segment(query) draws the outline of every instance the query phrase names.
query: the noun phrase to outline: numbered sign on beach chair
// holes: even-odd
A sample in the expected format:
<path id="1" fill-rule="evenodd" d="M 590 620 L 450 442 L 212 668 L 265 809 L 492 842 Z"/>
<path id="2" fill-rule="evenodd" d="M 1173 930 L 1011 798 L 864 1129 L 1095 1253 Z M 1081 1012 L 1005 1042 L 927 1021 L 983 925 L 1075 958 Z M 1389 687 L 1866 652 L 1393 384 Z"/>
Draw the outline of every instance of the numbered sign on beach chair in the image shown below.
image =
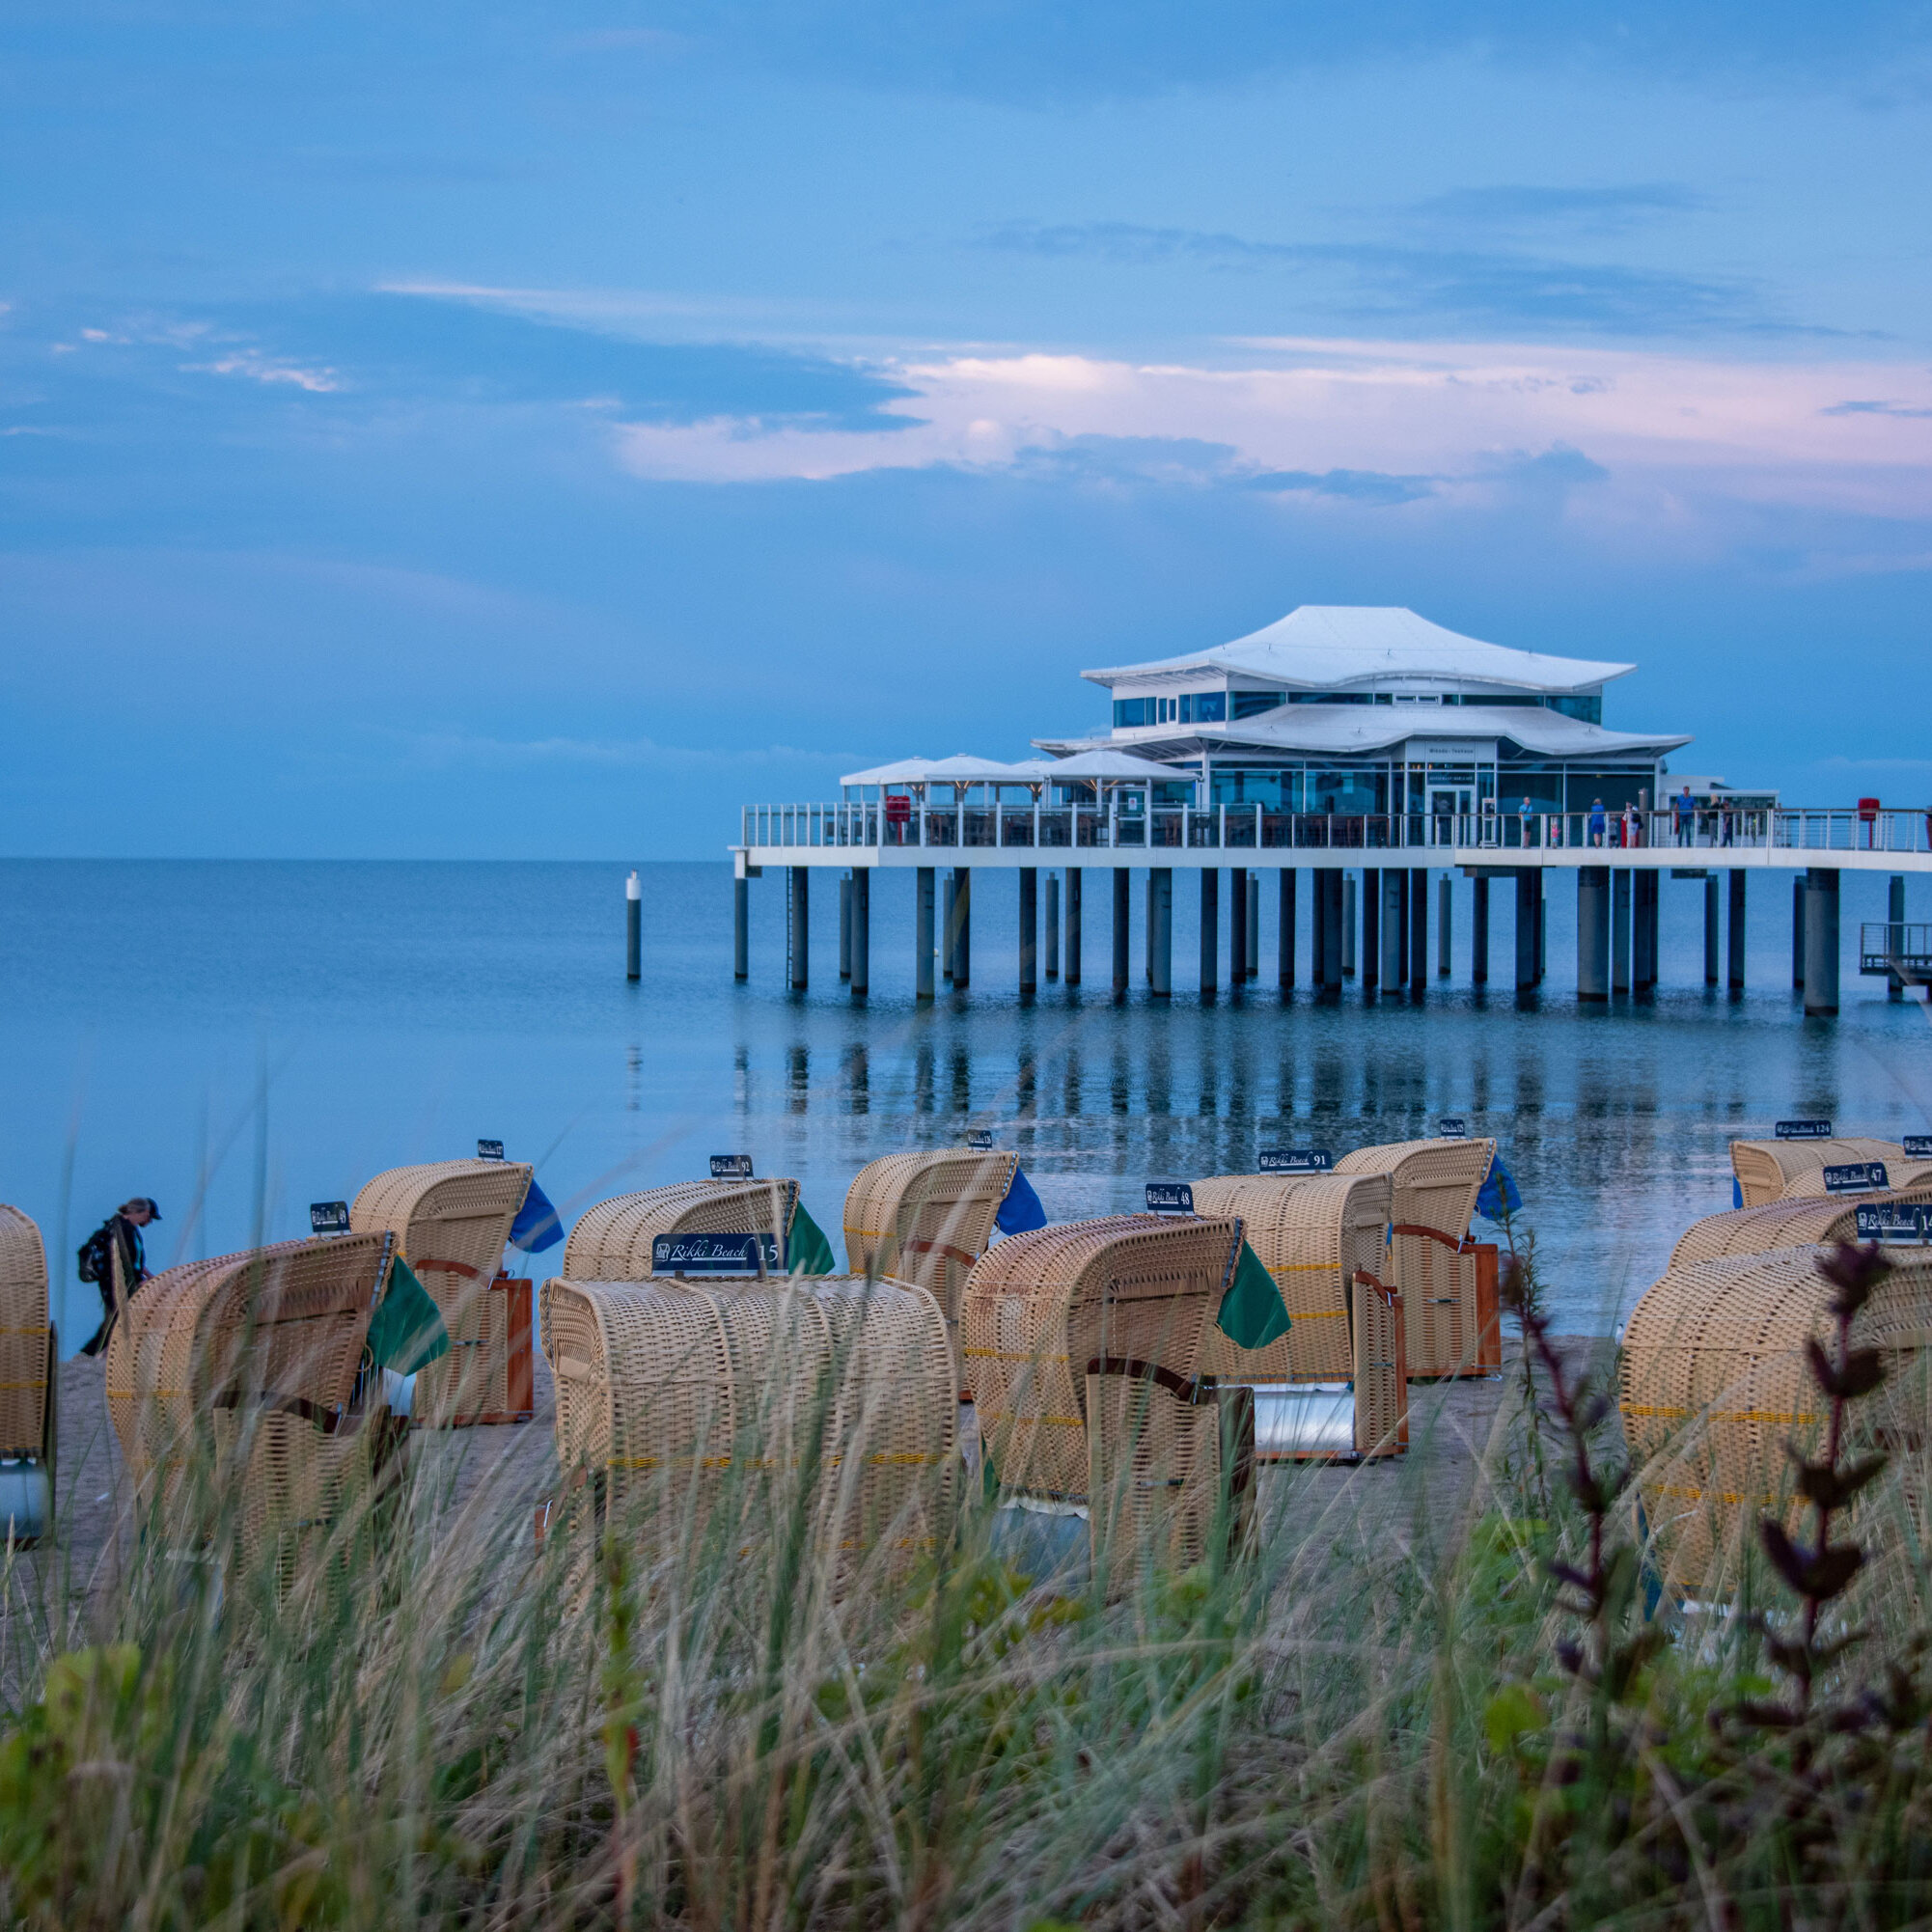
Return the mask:
<path id="1" fill-rule="evenodd" d="M 1813 1455 L 1829 1422 L 1830 1404 L 1814 1385 L 1804 1352 L 1808 1339 L 1830 1339 L 1829 1286 L 1817 1270 L 1826 1249 L 1808 1245 L 1673 1267 L 1641 1297 L 1625 1327 L 1619 1394 L 1623 1424 L 1655 1561 L 1667 1584 L 1691 1593 L 1727 1596 L 1734 1591 L 1763 1514 L 1780 1516 L 1794 1533 L 1808 1507 L 1795 1496 L 1787 1441 Z M 1928 1338 L 1932 1338 L 1932 1253 L 1904 1247 L 1891 1256 L 1896 1265 L 1856 1319 L 1854 1344 L 1878 1350 L 1887 1371 L 1881 1388 L 1851 1405 L 1844 1461 L 1883 1448 L 1892 1459 L 1884 1478 L 1860 1498 L 1841 1533 L 1867 1541 L 1873 1566 L 1864 1587 L 1910 1587 L 1911 1559 L 1925 1537 Z"/>
<path id="2" fill-rule="evenodd" d="M 1219 1380 L 1256 1386 L 1256 1456 L 1269 1459 L 1370 1458 L 1399 1453 L 1407 1448 L 1407 1404 L 1401 1304 L 1397 1292 L 1382 1284 L 1392 1190 L 1387 1173 L 1217 1176 L 1192 1183 L 1195 1207 L 1203 1216 L 1240 1215 L 1249 1243 L 1274 1282 L 1292 1319 L 1288 1332 L 1260 1349 L 1244 1349 L 1215 1328 L 1202 1345 L 1201 1368 Z"/>
<path id="3" fill-rule="evenodd" d="M 512 1299 L 495 1286 L 511 1229 L 530 1189 L 534 1170 L 527 1164 L 481 1158 L 399 1168 L 377 1174 L 362 1187 L 350 1208 L 350 1227 L 357 1232 L 390 1232 L 443 1316 L 453 1347 L 420 1376 L 414 1398 L 412 1419 L 421 1426 L 462 1426 L 524 1412 L 511 1391 Z"/>
<path id="4" fill-rule="evenodd" d="M 0 1536 L 20 1543 L 36 1541 L 52 1534 L 57 1437 L 58 1342 L 49 1317 L 47 1269 L 39 1227 L 22 1211 L 0 1203 Z"/>
<path id="5" fill-rule="evenodd" d="M 1678 1239 L 1668 1265 L 1672 1273 L 1697 1262 L 1764 1254 L 1784 1248 L 1856 1241 L 1858 1209 L 1879 1203 L 1932 1202 L 1932 1184 L 1913 1188 L 1840 1197 L 1780 1199 L 1758 1206 L 1730 1210 L 1697 1221 Z"/>
<path id="6" fill-rule="evenodd" d="M 799 1185 L 793 1178 L 693 1180 L 629 1194 L 596 1203 L 580 1216 L 566 1242 L 561 1275 L 571 1282 L 644 1282 L 651 1277 L 653 1244 L 659 1237 L 691 1234 L 759 1234 L 776 1237 L 782 1256 L 787 1257 L 799 1205 Z"/>
<path id="7" fill-rule="evenodd" d="M 1390 1276 L 1404 1304 L 1406 1371 L 1411 1378 L 1432 1378 L 1493 1372 L 1502 1364 L 1495 1247 L 1471 1240 L 1469 1230 L 1477 1197 L 1494 1160 L 1497 1143 L 1488 1138 L 1421 1140 L 1355 1149 L 1337 1163 L 1337 1174 L 1386 1173 L 1392 1182 Z"/>
<path id="8" fill-rule="evenodd" d="M 846 1276 L 712 1284 L 664 1280 L 632 1283 L 553 1281 L 543 1286 L 543 1339 L 557 1386 L 557 1451 L 567 1499 L 588 1497 L 591 1514 L 656 1557 L 687 1555 L 702 1545 L 715 1511 L 740 1511 L 724 1534 L 728 1547 L 770 1549 L 772 1523 L 797 1507 L 810 1511 L 816 1546 L 847 1575 L 929 1555 L 946 1532 L 955 1477 L 957 1396 L 944 1323 L 932 1295 L 916 1285 Z"/>
<path id="9" fill-rule="evenodd" d="M 1730 1143 L 1730 1152 L 1739 1203 L 1748 1209 L 1785 1198 L 1793 1182 L 1817 1174 L 1827 1166 L 1842 1166 L 1873 1160 L 1905 1165 L 1904 1149 L 1899 1143 L 1862 1138 L 1739 1140 Z"/>

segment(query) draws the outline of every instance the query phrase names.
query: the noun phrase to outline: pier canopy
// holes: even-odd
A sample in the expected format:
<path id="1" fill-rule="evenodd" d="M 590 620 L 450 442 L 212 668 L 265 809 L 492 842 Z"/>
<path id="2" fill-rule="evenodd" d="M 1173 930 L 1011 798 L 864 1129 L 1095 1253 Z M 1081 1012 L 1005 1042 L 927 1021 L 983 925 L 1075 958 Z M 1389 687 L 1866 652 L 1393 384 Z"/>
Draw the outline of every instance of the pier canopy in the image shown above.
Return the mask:
<path id="1" fill-rule="evenodd" d="M 930 787 L 950 787 L 956 797 L 974 787 L 1025 787 L 1035 791 L 1056 768 L 1056 760 L 1045 759 L 1007 762 L 959 754 L 941 759 L 907 759 L 842 777 L 841 784 L 848 798 L 870 791 L 897 790 L 923 792 Z"/>

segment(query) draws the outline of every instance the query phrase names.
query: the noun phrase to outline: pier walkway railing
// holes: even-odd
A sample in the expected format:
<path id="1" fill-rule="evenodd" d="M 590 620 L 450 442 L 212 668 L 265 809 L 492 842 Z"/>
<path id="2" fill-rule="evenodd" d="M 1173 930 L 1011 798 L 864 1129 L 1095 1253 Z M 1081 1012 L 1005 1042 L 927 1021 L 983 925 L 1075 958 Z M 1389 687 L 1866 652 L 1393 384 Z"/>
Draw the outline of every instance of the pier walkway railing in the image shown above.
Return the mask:
<path id="1" fill-rule="evenodd" d="M 1288 813 L 1260 805 L 1158 806 L 1136 812 L 1108 807 L 1005 804 L 915 805 L 904 814 L 890 812 L 886 801 L 757 806 L 743 807 L 743 844 L 748 848 L 815 847 L 936 850 L 1033 847 L 1044 850 L 1325 849 L 1489 848 L 1498 851 L 1651 847 L 1716 855 L 1728 850 L 1862 851 L 1922 855 L 1932 851 L 1932 810 L 1846 809 L 1635 811 L 1620 814 L 1420 813 L 1382 814 Z"/>

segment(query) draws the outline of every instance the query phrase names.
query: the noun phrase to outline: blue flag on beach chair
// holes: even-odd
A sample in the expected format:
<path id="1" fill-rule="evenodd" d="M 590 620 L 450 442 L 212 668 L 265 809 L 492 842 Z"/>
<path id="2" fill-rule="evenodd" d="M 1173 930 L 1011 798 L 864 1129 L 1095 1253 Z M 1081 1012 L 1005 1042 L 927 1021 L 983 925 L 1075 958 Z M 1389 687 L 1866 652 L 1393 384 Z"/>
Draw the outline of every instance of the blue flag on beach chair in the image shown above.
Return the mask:
<path id="1" fill-rule="evenodd" d="M 1003 1234 L 1010 1235 L 1045 1227 L 1047 1220 L 1037 1195 L 1020 1169 L 1016 1167 L 1011 1181 L 996 1214 L 996 1224 Z"/>
<path id="2" fill-rule="evenodd" d="M 554 1246 L 564 1238 L 564 1231 L 556 1209 L 533 1178 L 522 1205 L 509 1234 L 509 1244 L 526 1253 L 539 1253 Z"/>
<path id="3" fill-rule="evenodd" d="M 1497 1221 L 1521 1208 L 1522 1199 L 1512 1177 L 1499 1157 L 1493 1155 L 1490 1168 L 1477 1197 L 1476 1211 L 1486 1218 Z"/>

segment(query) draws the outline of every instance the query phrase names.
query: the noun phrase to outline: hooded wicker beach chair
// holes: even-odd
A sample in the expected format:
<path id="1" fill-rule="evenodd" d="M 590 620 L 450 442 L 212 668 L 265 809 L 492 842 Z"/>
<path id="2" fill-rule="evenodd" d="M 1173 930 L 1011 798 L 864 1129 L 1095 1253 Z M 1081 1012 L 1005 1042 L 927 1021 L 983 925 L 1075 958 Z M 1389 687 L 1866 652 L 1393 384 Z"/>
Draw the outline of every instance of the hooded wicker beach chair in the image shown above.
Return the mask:
<path id="1" fill-rule="evenodd" d="M 1827 1188 L 1825 1170 L 1821 1167 L 1797 1173 L 1788 1180 L 1779 1200 L 1786 1201 L 1835 1200 L 1843 1201 L 1855 1199 L 1866 1203 L 1909 1194 L 1918 1199 L 1917 1192 L 1932 1184 L 1932 1162 L 1876 1155 L 1861 1157 L 1883 1160 L 1891 1193 L 1874 1190 L 1854 1197 L 1841 1194 L 1835 1195 Z"/>
<path id="2" fill-rule="evenodd" d="M 483 1418 L 523 1413 L 511 1392 L 511 1304 L 505 1295 L 492 1292 L 511 1229 L 529 1191 L 534 1170 L 526 1163 L 477 1159 L 397 1168 L 378 1174 L 363 1186 L 350 1208 L 350 1226 L 356 1232 L 388 1231 L 442 1313 L 452 1343 L 450 1353 L 420 1373 L 411 1419 L 421 1426 L 467 1426 Z"/>
<path id="3" fill-rule="evenodd" d="M 756 1483 L 782 1509 L 808 1478 L 815 1486 L 798 1501 L 813 1511 L 820 1545 L 848 1567 L 874 1557 L 893 1564 L 929 1552 L 943 1530 L 954 1479 L 958 1399 L 945 1324 L 931 1293 L 915 1285 L 848 1276 L 710 1284 L 671 1279 L 623 1283 L 556 1280 L 544 1284 L 542 1333 L 557 1390 L 557 1452 L 566 1484 L 587 1477 L 600 1520 L 627 1526 L 662 1554 L 702 1533 L 721 1503 L 748 1506 Z"/>
<path id="4" fill-rule="evenodd" d="M 1252 1385 L 1326 1384 L 1339 1399 L 1322 1405 L 1312 1389 L 1293 1399 L 1274 1391 L 1259 1396 L 1256 1452 L 1261 1457 L 1377 1456 L 1400 1452 L 1406 1445 L 1407 1403 L 1397 1303 L 1379 1279 L 1386 1271 L 1384 1238 L 1390 1216 L 1392 1182 L 1386 1173 L 1220 1176 L 1192 1183 L 1195 1209 L 1205 1216 L 1240 1215 L 1248 1241 L 1277 1285 L 1293 1323 L 1285 1335 L 1258 1349 L 1243 1349 L 1214 1327 L 1203 1340 L 1201 1368 L 1220 1380 Z M 1346 1441 L 1334 1441 L 1335 1430 L 1292 1426 L 1317 1407 L 1347 1417 Z"/>
<path id="5" fill-rule="evenodd" d="M 1088 1498 L 1090 1469 L 1085 1393 L 1090 1364 L 1108 1361 L 1137 1364 L 1143 1377 L 1157 1369 L 1188 1381 L 1197 1380 L 1204 1340 L 1235 1275 L 1245 1242 L 1240 1218 L 1128 1215 L 1049 1227 L 1003 1240 L 975 1266 L 964 1294 L 961 1336 L 982 1442 L 1001 1484 L 1010 1490 L 1079 1502 Z"/>
<path id="6" fill-rule="evenodd" d="M 968 1273 L 987 1249 L 1000 1207 L 1018 1169 L 1018 1156 L 1010 1152 L 953 1148 L 885 1156 L 862 1169 L 849 1187 L 842 1214 L 848 1265 L 854 1274 L 875 1273 L 925 1286 L 931 1291 L 950 1324 L 959 1321 L 961 1292 Z"/>
<path id="7" fill-rule="evenodd" d="M 1782 1198 L 1795 1180 L 1828 1167 L 1872 1160 L 1904 1164 L 1904 1150 L 1899 1143 L 1859 1138 L 1820 1140 L 1739 1140 L 1730 1143 L 1732 1164 L 1742 1207 L 1755 1207 Z"/>
<path id="8" fill-rule="evenodd" d="M 1829 1339 L 1828 1285 L 1817 1270 L 1824 1249 L 1806 1245 L 1674 1267 L 1644 1292 L 1625 1327 L 1619 1393 L 1624 1429 L 1658 1567 L 1674 1587 L 1699 1593 L 1728 1594 L 1760 1514 L 1781 1515 L 1794 1530 L 1800 1517 L 1785 1441 L 1812 1450 L 1830 1413 L 1808 1371 L 1803 1349 L 1808 1338 Z M 1856 1320 L 1854 1345 L 1878 1349 L 1889 1372 L 1880 1390 L 1852 1406 L 1849 1461 L 1882 1444 L 1892 1451 L 1894 1467 L 1860 1507 L 1880 1530 L 1884 1510 L 1923 1506 L 1927 1364 L 1921 1353 L 1932 1331 L 1932 1254 L 1907 1247 L 1891 1255 L 1895 1267 Z M 1902 1538 L 1882 1535 L 1881 1563 L 1899 1559 Z"/>
<path id="9" fill-rule="evenodd" d="M 601 1201 L 586 1211 L 573 1228 L 566 1246 L 561 1275 L 571 1282 L 644 1282 L 652 1274 L 652 1243 L 657 1236 L 695 1233 L 765 1233 L 787 1241 L 798 1209 L 799 1186 L 794 1178 L 694 1180 L 643 1191 Z"/>
<path id="10" fill-rule="evenodd" d="M 1857 1209 L 1880 1203 L 1932 1202 L 1932 1181 L 1912 1188 L 1849 1196 L 1782 1199 L 1758 1206 L 1731 1210 L 1698 1220 L 1679 1239 L 1668 1264 L 1671 1272 L 1700 1261 L 1763 1254 L 1783 1248 L 1855 1241 Z"/>
<path id="11" fill-rule="evenodd" d="M 57 1336 L 49 1318 L 47 1272 L 41 1233 L 33 1220 L 15 1207 L 0 1204 L 0 1536 L 18 1542 L 35 1541 L 52 1532 L 57 1436 Z"/>
<path id="12" fill-rule="evenodd" d="M 1494 1139 L 1421 1140 L 1355 1149 L 1336 1164 L 1336 1174 L 1387 1173 L 1392 1183 L 1389 1279 L 1403 1302 L 1407 1372 L 1413 1379 L 1492 1372 L 1501 1363 L 1495 1248 L 1468 1238 L 1477 1195 L 1496 1156 Z"/>
<path id="13" fill-rule="evenodd" d="M 197 1542 L 207 1532 L 221 1494 L 233 1492 L 244 1554 L 278 1538 L 286 1582 L 303 1546 L 326 1537 L 346 1495 L 388 1449 L 379 1382 L 362 1374 L 371 1322 L 389 1277 L 396 1241 L 387 1231 L 288 1242 L 179 1266 L 154 1278 L 127 1302 L 110 1339 L 106 1362 L 107 1403 L 141 1510 L 158 1507 L 171 1532 Z"/>

